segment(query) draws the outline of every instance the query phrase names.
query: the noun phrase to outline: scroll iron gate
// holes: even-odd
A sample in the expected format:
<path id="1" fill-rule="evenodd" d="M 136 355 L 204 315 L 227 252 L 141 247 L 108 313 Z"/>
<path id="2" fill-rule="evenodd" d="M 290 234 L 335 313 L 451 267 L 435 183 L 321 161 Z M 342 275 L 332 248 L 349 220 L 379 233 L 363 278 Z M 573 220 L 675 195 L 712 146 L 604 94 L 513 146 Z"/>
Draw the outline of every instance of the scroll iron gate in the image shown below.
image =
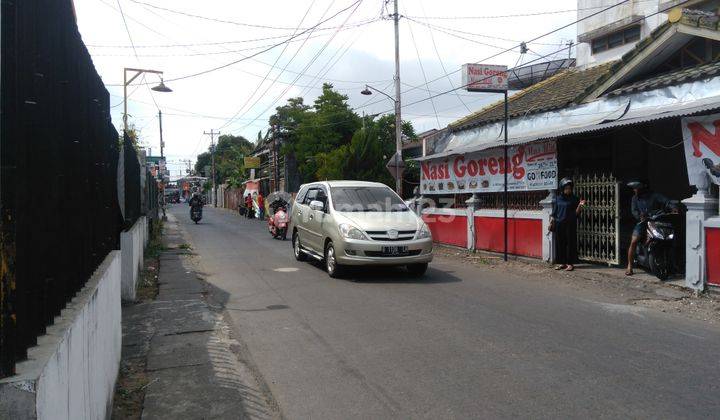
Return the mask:
<path id="1" fill-rule="evenodd" d="M 578 197 L 587 200 L 587 204 L 578 219 L 578 257 L 582 260 L 616 265 L 620 263 L 619 206 L 619 182 L 611 175 L 600 174 L 576 176 L 574 180 L 575 186 L 575 193 Z"/>

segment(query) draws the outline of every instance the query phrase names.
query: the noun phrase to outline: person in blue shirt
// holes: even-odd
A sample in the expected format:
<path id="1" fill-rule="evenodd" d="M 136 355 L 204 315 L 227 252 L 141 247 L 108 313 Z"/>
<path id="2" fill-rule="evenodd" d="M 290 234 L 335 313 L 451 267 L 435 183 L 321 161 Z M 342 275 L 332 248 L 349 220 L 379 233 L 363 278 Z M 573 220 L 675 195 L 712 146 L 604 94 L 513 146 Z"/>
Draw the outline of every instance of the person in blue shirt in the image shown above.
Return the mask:
<path id="1" fill-rule="evenodd" d="M 556 238 L 556 262 L 559 264 L 554 269 L 570 271 L 574 270 L 574 265 L 577 261 L 577 218 L 585 205 L 586 201 L 579 198 L 573 194 L 574 186 L 573 181 L 569 178 L 563 178 L 560 182 L 560 194 L 557 195 L 553 210 L 551 217 L 550 229 L 555 232 Z"/>
<path id="2" fill-rule="evenodd" d="M 638 242 L 645 237 L 647 226 L 647 217 L 658 211 L 663 210 L 670 200 L 661 194 L 651 191 L 645 182 L 638 180 L 633 180 L 627 184 L 634 192 L 631 202 L 631 212 L 636 221 L 636 224 L 633 230 L 630 245 L 628 249 L 628 265 L 625 274 L 631 277 L 634 273 L 633 268 L 633 261 Z"/>

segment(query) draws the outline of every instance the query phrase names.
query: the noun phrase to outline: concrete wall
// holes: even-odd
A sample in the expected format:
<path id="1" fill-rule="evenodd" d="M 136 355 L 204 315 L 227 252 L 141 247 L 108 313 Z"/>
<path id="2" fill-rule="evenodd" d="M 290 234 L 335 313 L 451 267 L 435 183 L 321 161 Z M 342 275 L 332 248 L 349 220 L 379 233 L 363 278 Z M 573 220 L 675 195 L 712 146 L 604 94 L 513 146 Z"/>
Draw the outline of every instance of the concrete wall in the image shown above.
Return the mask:
<path id="1" fill-rule="evenodd" d="M 121 307 L 120 303 L 121 261 L 120 251 L 113 251 L 106 258 L 85 286 L 60 314 L 44 336 L 38 337 L 38 345 L 28 350 L 28 360 L 16 365 L 17 375 L 0 381 L 0 418 L 15 419 L 37 418 L 42 419 L 101 419 L 109 417 L 114 387 L 117 377 L 121 353 Z"/>
<path id="2" fill-rule="evenodd" d="M 122 271 L 122 299 L 128 301 L 134 301 L 136 296 L 136 290 L 140 272 L 143 264 L 144 256 L 144 249 L 148 235 L 148 225 L 146 217 L 142 216 L 136 222 L 130 229 L 121 233 Z"/>

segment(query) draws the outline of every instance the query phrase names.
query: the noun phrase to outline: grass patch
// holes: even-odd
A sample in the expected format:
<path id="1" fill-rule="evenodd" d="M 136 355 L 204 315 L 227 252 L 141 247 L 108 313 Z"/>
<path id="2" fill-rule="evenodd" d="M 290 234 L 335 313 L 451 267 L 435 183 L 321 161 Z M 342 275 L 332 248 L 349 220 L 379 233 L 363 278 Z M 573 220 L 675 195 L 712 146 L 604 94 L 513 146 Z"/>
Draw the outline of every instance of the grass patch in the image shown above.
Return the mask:
<path id="1" fill-rule="evenodd" d="M 191 245 L 187 243 L 184 243 L 178 246 L 179 249 L 188 250 L 192 249 Z"/>

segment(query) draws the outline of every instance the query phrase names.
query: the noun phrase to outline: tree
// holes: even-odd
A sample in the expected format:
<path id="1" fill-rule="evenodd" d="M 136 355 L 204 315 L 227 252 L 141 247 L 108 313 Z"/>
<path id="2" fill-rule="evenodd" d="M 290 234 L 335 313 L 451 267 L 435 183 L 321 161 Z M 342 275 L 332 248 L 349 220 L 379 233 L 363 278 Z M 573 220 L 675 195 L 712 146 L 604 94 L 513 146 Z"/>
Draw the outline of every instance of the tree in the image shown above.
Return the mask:
<path id="1" fill-rule="evenodd" d="M 351 109 L 347 103 L 348 97 L 333 90 L 332 84 L 324 83 L 322 93 L 314 102 L 312 108 L 305 106 L 300 98 L 295 98 L 288 101 L 287 108 L 278 108 L 277 118 L 269 120 L 272 126 L 279 123 L 275 129 L 286 141 L 281 152 L 291 155 L 297 160 L 299 171 L 305 183 L 318 179 L 318 170 L 322 159 L 320 155 L 339 148 L 350 143 L 353 135 L 360 127 L 361 123 L 360 117 Z"/>
<path id="2" fill-rule="evenodd" d="M 220 183 L 230 179 L 233 184 L 238 184 L 245 179 L 245 173 L 243 161 L 245 156 L 252 152 L 254 145 L 242 136 L 225 135 L 221 135 L 215 148 L 215 157 L 216 173 L 215 179 L 216 183 Z M 211 149 L 209 148 L 207 152 L 202 153 L 197 156 L 195 167 L 196 172 L 210 178 L 211 173 L 206 173 L 206 168 L 210 168 L 212 161 Z"/>

